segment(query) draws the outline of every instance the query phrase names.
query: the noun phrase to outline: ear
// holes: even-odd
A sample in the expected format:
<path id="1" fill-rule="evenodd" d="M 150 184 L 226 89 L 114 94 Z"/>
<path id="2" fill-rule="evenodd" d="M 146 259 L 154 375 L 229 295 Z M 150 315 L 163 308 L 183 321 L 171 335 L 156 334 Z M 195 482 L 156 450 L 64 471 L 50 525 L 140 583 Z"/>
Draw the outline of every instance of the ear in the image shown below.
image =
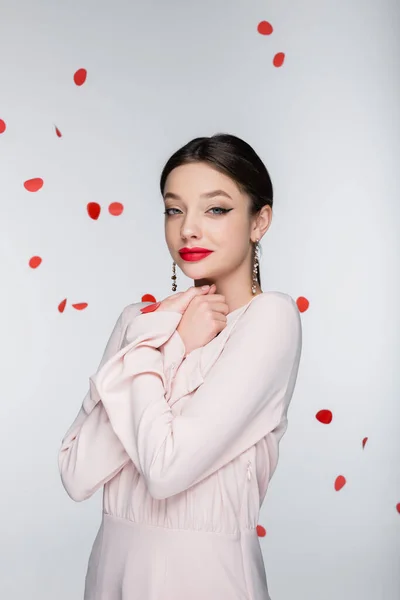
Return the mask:
<path id="1" fill-rule="evenodd" d="M 264 235 L 269 228 L 271 224 L 272 220 L 272 206 L 266 205 L 261 208 L 259 212 L 255 215 L 251 235 L 253 243 L 256 239 L 261 240 Z"/>

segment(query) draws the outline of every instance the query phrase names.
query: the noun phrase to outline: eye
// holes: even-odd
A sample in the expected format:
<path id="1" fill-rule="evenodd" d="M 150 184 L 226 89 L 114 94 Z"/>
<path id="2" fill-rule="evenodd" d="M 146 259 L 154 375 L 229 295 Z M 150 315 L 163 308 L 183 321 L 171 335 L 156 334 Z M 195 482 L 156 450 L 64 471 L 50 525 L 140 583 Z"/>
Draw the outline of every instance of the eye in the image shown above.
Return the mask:
<path id="1" fill-rule="evenodd" d="M 233 209 L 227 209 L 220 207 L 212 207 L 212 208 L 208 210 L 212 211 L 217 210 L 217 211 L 222 211 L 218 213 L 214 213 L 215 216 L 218 216 L 226 214 L 232 210 Z M 164 215 L 169 216 L 173 216 L 168 212 L 174 210 L 178 210 L 179 212 L 179 209 L 173 208 L 169 208 L 164 211 Z"/>
<path id="2" fill-rule="evenodd" d="M 222 215 L 223 214 L 229 213 L 228 212 L 233 209 L 227 209 L 220 207 L 214 207 L 209 210 L 215 210 L 222 211 L 222 212 L 216 214 Z"/>

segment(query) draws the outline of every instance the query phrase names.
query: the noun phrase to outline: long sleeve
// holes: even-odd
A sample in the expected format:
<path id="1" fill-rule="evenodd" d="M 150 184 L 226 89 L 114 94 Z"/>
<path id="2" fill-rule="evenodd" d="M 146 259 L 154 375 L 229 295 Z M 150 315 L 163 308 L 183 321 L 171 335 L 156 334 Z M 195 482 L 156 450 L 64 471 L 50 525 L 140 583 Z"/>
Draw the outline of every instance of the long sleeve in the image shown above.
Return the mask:
<path id="1" fill-rule="evenodd" d="M 111 426 L 106 412 L 96 396 L 97 392 L 90 385 L 77 416 L 65 435 L 62 441 L 58 457 L 59 470 L 64 487 L 71 498 L 77 501 L 85 500 L 107 481 L 111 478 L 130 460 L 121 443 Z M 110 336 L 98 368 L 99 369 L 119 350 L 124 332 L 124 310 L 119 317 Z"/>
<path id="2" fill-rule="evenodd" d="M 63 438 L 58 456 L 58 464 L 62 483 L 69 496 L 76 501 L 83 501 L 90 497 L 101 487 L 115 476 L 131 460 L 122 443 L 114 431 L 97 390 L 89 378 L 89 389 L 83 400 L 81 407 L 75 419 Z M 121 313 L 109 338 L 97 371 L 112 357 L 120 350 L 129 321 L 140 312 L 140 308 L 149 303 L 138 303 L 127 306 Z M 185 348 L 178 333 L 174 331 L 174 335 L 161 347 L 165 368 L 167 373 L 165 381 L 167 390 L 170 390 L 176 372 L 184 357 Z"/>
<path id="3" fill-rule="evenodd" d="M 162 311 L 136 316 L 128 327 L 128 344 L 118 352 L 91 378 L 109 418 L 112 427 L 133 463 L 146 480 L 148 490 L 154 498 L 163 499 L 181 492 L 202 480 L 228 463 L 276 428 L 285 416 L 295 385 L 300 359 L 302 340 L 300 315 L 295 302 L 287 295 L 268 294 L 252 303 L 238 321 L 226 343 L 221 354 L 203 381 L 200 360 L 194 368 L 198 371 L 190 375 L 202 382 L 184 407 L 180 415 L 174 416 L 166 400 L 168 380 L 161 348 L 173 336 L 182 317 L 178 312 Z"/>

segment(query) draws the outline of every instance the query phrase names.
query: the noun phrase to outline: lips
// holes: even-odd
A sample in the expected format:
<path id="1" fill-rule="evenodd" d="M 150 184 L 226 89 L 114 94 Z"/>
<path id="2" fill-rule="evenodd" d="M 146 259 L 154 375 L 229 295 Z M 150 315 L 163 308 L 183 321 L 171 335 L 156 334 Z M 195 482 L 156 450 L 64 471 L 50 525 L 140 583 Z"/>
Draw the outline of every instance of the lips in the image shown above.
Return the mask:
<path id="1" fill-rule="evenodd" d="M 202 259 L 210 255 L 213 251 L 202 248 L 184 248 L 179 251 L 180 256 L 187 261 L 197 261 Z"/>
<path id="2" fill-rule="evenodd" d="M 198 253 L 212 252 L 209 249 L 201 247 L 194 247 L 190 248 L 188 247 L 184 247 L 179 250 L 180 253 Z"/>

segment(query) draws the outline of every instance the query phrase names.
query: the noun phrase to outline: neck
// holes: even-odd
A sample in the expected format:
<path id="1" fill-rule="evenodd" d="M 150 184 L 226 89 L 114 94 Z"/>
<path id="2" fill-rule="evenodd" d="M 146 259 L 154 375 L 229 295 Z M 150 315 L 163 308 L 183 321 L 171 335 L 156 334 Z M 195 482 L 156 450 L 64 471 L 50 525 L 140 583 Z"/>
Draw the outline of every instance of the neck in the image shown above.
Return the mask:
<path id="1" fill-rule="evenodd" d="M 256 290 L 255 294 L 252 294 L 250 281 L 247 286 L 242 285 L 224 285 L 205 278 L 203 279 L 195 280 L 193 284 L 197 287 L 204 285 L 210 285 L 214 282 L 216 284 L 217 288 L 215 293 L 223 295 L 229 308 L 229 313 L 245 305 L 253 298 L 257 295 L 263 293 L 257 281 Z"/>

